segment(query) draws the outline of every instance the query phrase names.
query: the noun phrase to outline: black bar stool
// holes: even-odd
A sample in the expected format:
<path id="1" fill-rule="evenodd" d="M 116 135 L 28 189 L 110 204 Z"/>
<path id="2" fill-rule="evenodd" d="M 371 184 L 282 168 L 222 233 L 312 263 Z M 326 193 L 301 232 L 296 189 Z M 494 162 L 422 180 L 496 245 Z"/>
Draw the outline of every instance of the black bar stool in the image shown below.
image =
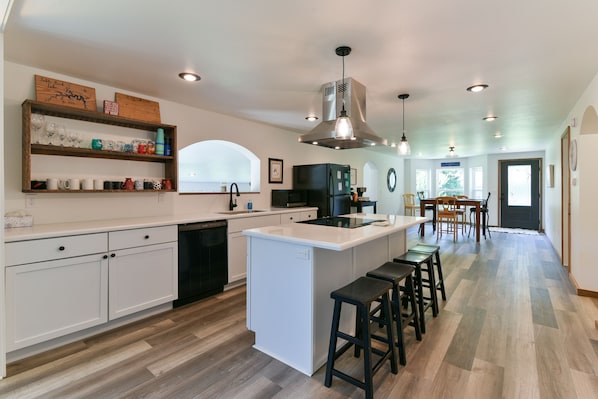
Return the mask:
<path id="1" fill-rule="evenodd" d="M 436 268 L 436 284 L 437 290 L 440 290 L 443 301 L 446 301 L 446 294 L 440 256 L 439 251 L 441 247 L 437 245 L 423 244 L 418 244 L 408 250 L 411 251 L 425 253 L 433 255 L 433 263 Z"/>
<path id="2" fill-rule="evenodd" d="M 325 386 L 330 388 L 333 375 L 360 388 L 365 390 L 367 399 L 373 399 L 373 376 L 386 360 L 390 360 L 392 373 L 397 374 L 398 370 L 394 340 L 394 324 L 392 320 L 391 306 L 388 292 L 392 289 L 392 284 L 385 281 L 368 277 L 361 277 L 353 282 L 331 293 L 331 298 L 335 300 L 325 379 Z M 334 368 L 335 360 L 353 345 L 355 346 L 355 356 L 358 357 L 360 348 L 364 349 L 364 381 L 359 380 L 339 370 Z M 339 330 L 339 323 L 343 302 L 356 306 L 355 337 Z M 371 333 L 370 326 L 371 322 L 386 325 L 386 337 Z M 385 344 L 389 348 L 385 351 L 372 347 L 371 340 L 376 340 Z M 336 350 L 338 337 L 347 341 L 340 349 Z M 372 354 L 374 354 L 381 357 L 372 367 Z M 373 301 L 380 301 L 379 305 L 371 309 Z M 377 317 L 378 312 L 385 317 Z"/>
<path id="3" fill-rule="evenodd" d="M 438 303 L 435 286 L 435 279 L 432 255 L 418 252 L 408 252 L 402 255 L 393 259 L 393 262 L 410 265 L 415 267 L 416 274 L 415 284 L 417 301 L 419 310 L 420 331 L 425 334 L 425 312 L 428 308 L 432 309 L 433 318 L 438 315 Z M 428 288 L 428 296 L 424 296 L 424 288 Z M 423 277 L 422 273 L 426 273 L 427 278 Z"/>
<path id="4" fill-rule="evenodd" d="M 419 320 L 417 312 L 417 308 L 413 277 L 415 270 L 413 266 L 391 262 L 386 262 L 385 264 L 367 273 L 367 276 L 390 282 L 393 284 L 391 302 L 393 313 L 393 318 L 396 322 L 397 338 L 397 345 L 399 349 L 399 359 L 401 365 L 406 365 L 406 354 L 403 333 L 403 328 L 409 325 L 414 327 L 417 341 L 421 341 L 422 339 Z M 400 285 L 401 281 L 405 281 L 403 286 Z"/>

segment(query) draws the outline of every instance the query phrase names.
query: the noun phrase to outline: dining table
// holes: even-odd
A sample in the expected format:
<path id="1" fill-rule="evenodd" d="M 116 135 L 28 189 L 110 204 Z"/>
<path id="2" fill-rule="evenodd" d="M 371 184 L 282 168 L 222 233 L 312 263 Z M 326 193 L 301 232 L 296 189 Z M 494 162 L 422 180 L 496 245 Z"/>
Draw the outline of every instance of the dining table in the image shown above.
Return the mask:
<path id="1" fill-rule="evenodd" d="M 476 220 L 475 227 L 475 238 L 477 243 L 481 242 L 480 241 L 480 212 L 481 206 L 483 199 L 477 199 L 459 198 L 456 200 L 456 204 L 466 207 L 469 206 L 475 207 Z M 425 211 L 426 205 L 432 205 L 434 214 L 432 219 L 436 221 L 436 198 L 427 198 L 425 199 L 420 199 L 420 215 L 425 217 Z M 421 224 L 420 235 L 423 237 L 425 233 L 425 224 Z M 483 218 L 482 223 L 482 228 L 485 233 L 486 223 L 485 218 Z"/>

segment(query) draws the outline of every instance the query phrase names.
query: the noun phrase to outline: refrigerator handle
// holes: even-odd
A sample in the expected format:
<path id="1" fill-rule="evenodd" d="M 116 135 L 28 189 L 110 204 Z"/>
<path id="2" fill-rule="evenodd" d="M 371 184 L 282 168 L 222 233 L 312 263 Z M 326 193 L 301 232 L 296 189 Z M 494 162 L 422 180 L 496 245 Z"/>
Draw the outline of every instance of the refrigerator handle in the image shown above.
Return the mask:
<path id="1" fill-rule="evenodd" d="M 336 215 L 334 207 L 335 207 L 335 201 L 333 200 L 334 192 L 334 182 L 332 169 L 330 169 L 328 178 L 329 178 L 328 190 L 327 201 L 332 202 L 331 211 L 331 215 L 329 216 L 334 216 Z"/>

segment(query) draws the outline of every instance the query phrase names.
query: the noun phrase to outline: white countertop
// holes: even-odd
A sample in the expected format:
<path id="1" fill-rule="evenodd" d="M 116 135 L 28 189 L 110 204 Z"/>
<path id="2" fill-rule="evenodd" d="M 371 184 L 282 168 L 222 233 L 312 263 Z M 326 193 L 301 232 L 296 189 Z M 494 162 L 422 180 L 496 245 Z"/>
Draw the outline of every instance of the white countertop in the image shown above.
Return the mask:
<path id="1" fill-rule="evenodd" d="M 391 234 L 428 221 L 427 217 L 419 217 L 396 215 L 372 214 L 361 213 L 357 214 L 342 215 L 345 216 L 372 219 L 383 219 L 389 223 L 384 226 L 374 224 L 356 228 L 345 228 L 299 223 L 294 223 L 244 230 L 243 234 L 252 237 L 262 238 L 289 243 L 302 244 L 314 247 L 338 251 L 348 249 L 369 241 Z"/>
<path id="2" fill-rule="evenodd" d="M 317 210 L 317 207 L 303 207 L 301 208 L 276 208 L 257 210 L 250 213 L 227 214 L 223 214 L 215 212 L 147 217 L 112 219 L 63 223 L 45 224 L 35 225 L 31 227 L 13 228 L 4 229 L 5 242 L 9 242 L 83 234 L 111 231 L 172 225 L 219 220 L 226 220 L 296 212 Z"/>

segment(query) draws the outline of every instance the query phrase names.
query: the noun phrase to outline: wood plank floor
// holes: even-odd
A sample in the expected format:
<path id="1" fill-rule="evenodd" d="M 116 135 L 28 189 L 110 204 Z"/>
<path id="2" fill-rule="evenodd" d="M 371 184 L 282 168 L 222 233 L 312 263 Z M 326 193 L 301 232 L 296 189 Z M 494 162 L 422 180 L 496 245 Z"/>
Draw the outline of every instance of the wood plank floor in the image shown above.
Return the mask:
<path id="1" fill-rule="evenodd" d="M 375 398 L 556 398 L 579 399 L 598 398 L 598 303 L 597 299 L 577 296 L 546 237 L 492 232 L 492 238 L 475 245 L 474 240 L 461 237 L 456 244 L 449 238 L 440 240 L 448 299 L 441 304 L 441 312 L 436 319 L 427 314 L 427 331 L 422 342 L 415 341 L 412 329 L 407 330 L 407 365 L 394 376 L 386 365 L 375 376 Z M 254 337 L 245 327 L 245 289 L 241 287 L 212 298 L 8 365 L 9 376 L 0 382 L 0 398 L 355 398 L 363 398 L 363 391 L 334 378 L 331 389 L 323 386 L 324 370 L 319 370 L 311 379 L 252 348 Z M 341 359 L 342 368 L 359 374 L 361 363 L 348 352 Z M 410 245 L 417 241 L 416 229 L 410 229 L 408 241 Z M 431 231 L 423 241 L 437 243 Z"/>

